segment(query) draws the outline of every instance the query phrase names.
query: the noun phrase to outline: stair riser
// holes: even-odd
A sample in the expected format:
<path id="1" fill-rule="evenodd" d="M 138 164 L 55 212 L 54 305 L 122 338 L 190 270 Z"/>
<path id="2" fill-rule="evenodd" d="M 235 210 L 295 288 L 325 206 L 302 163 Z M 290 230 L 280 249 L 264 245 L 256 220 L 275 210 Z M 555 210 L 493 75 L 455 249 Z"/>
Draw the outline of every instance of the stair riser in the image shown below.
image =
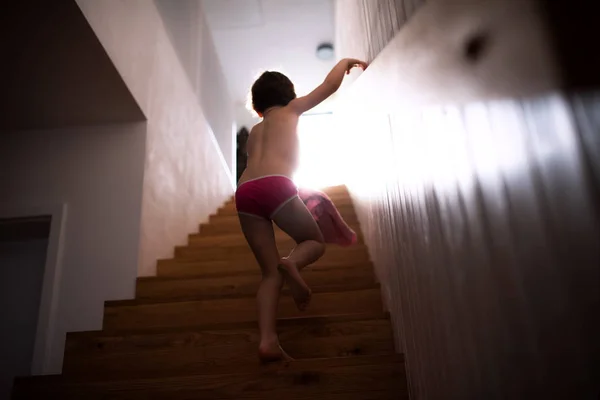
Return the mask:
<path id="1" fill-rule="evenodd" d="M 235 274 L 255 274 L 260 273 L 260 269 L 256 261 L 250 257 L 245 259 L 234 262 L 226 260 L 200 261 L 168 260 L 161 260 L 158 264 L 158 271 L 157 275 L 161 277 L 198 277 L 223 276 Z M 343 271 L 347 268 L 351 267 L 366 266 L 372 269 L 372 265 L 367 255 L 361 254 L 356 254 L 354 258 L 334 259 L 329 258 L 326 256 L 302 272 L 313 269 L 328 270 L 339 270 Z"/>
<path id="2" fill-rule="evenodd" d="M 259 273 L 251 275 L 233 276 L 213 278 L 166 280 L 138 280 L 136 294 L 136 299 L 159 299 L 166 300 L 183 299 L 198 295 L 213 296 L 252 295 L 256 293 L 261 279 Z M 348 268 L 343 271 L 310 269 L 303 272 L 303 276 L 308 285 L 312 287 L 330 286 L 335 285 L 341 287 L 345 285 L 354 285 L 374 282 L 374 273 L 367 268 L 362 267 L 358 268 Z"/>
<path id="3" fill-rule="evenodd" d="M 237 247 L 214 247 L 210 248 L 192 247 L 177 247 L 175 250 L 175 258 L 183 260 L 205 260 L 226 259 L 232 262 L 254 258 L 254 256 L 248 245 L 244 245 Z M 345 259 L 350 259 L 356 256 L 363 255 L 363 262 L 368 252 L 365 245 L 358 245 L 351 247 L 345 248 L 333 245 L 328 245 L 322 260 L 329 260 L 334 259 L 338 260 Z M 288 242 L 286 245 L 278 246 L 279 255 L 286 256 L 292 251 L 295 246 L 295 242 Z"/>
<path id="4" fill-rule="evenodd" d="M 202 224 L 199 228 L 198 234 L 204 236 L 231 235 L 239 235 L 243 236 L 242 229 L 238 221 L 232 221 L 225 223 L 221 223 L 206 225 Z M 359 223 L 355 221 L 346 221 L 349 227 L 356 232 L 360 231 L 359 227 Z"/>
<path id="5" fill-rule="evenodd" d="M 242 256 L 242 258 L 236 259 L 227 259 L 215 257 L 212 259 L 182 259 L 160 260 L 158 263 L 158 276 L 172 277 L 191 276 L 221 276 L 231 274 L 260 272 L 260 268 L 253 256 Z M 344 250 L 344 258 L 330 252 L 326 252 L 324 256 L 315 263 L 310 265 L 306 270 L 311 269 L 341 269 L 363 265 L 372 266 L 369 256 L 365 251 L 355 251 L 353 247 Z"/>
<path id="6" fill-rule="evenodd" d="M 209 217 L 209 222 L 217 224 L 227 223 L 232 224 L 239 223 L 239 218 L 237 212 L 230 211 L 232 212 L 214 214 Z M 344 220 L 349 224 L 356 224 L 358 220 L 357 221 L 357 216 L 353 208 L 350 207 L 338 209 L 338 211 Z"/>
<path id="7" fill-rule="evenodd" d="M 224 323 L 250 321 L 257 321 L 256 304 L 254 298 L 236 298 L 229 299 L 143 305 L 112 307 L 105 307 L 104 324 L 105 329 L 115 330 L 186 326 L 213 323 Z M 303 313 L 297 310 L 290 296 L 281 297 L 278 316 L 282 318 L 305 316 L 315 316 L 337 314 L 379 312 L 383 309 L 379 289 L 331 293 L 315 293 L 309 310 Z"/>
<path id="8" fill-rule="evenodd" d="M 241 232 L 236 234 L 211 235 L 195 234 L 189 235 L 188 240 L 188 245 L 191 247 L 205 248 L 222 247 L 235 247 L 248 246 L 245 238 Z M 275 236 L 276 242 L 278 246 L 290 246 L 288 245 L 294 241 L 288 235 L 281 231 L 275 230 Z M 362 236 L 363 235 L 357 234 L 358 241 L 359 245 L 364 243 Z"/>
<path id="9" fill-rule="evenodd" d="M 237 214 L 232 215 L 211 215 L 209 224 L 201 224 L 200 234 L 207 230 L 230 229 L 241 230 L 240 225 L 240 221 Z M 356 214 L 349 212 L 345 213 L 340 213 L 345 222 L 349 225 L 353 227 L 359 226 L 358 218 L 357 218 Z M 275 230 L 279 228 L 274 225 Z"/>

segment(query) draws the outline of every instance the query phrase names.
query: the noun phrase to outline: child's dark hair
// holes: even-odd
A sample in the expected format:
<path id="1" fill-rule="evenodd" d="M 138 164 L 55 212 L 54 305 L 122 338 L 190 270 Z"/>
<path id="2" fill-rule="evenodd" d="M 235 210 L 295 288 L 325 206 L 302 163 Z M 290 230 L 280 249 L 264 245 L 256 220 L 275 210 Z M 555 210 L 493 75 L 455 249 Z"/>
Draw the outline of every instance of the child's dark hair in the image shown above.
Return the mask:
<path id="1" fill-rule="evenodd" d="M 284 75 L 278 72 L 272 71 L 265 71 L 254 83 L 251 90 L 253 109 L 257 112 L 262 114 L 266 110 L 271 107 L 278 106 L 285 106 L 296 97 L 293 83 Z"/>

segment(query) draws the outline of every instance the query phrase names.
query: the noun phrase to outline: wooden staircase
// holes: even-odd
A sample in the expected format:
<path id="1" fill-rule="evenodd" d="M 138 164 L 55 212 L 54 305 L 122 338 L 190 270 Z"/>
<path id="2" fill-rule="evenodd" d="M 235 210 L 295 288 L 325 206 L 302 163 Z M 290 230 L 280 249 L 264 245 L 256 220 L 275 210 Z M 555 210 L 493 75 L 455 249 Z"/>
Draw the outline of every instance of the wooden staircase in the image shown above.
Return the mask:
<path id="1" fill-rule="evenodd" d="M 158 261 L 158 276 L 138 279 L 135 300 L 106 302 L 103 331 L 68 333 L 63 374 L 58 376 L 19 378 L 15 383 L 13 399 L 298 399 L 363 400 L 408 399 L 403 356 L 395 353 L 390 321 L 382 306 L 379 286 L 375 281 L 367 250 L 363 243 L 350 248 L 328 247 L 326 255 L 302 274 L 314 292 L 310 309 L 299 313 L 286 289 L 280 303 L 278 327 L 282 346 L 297 361 L 261 367 L 257 357 L 258 332 L 256 322 L 255 295 L 260 278 L 259 269 L 241 233 L 233 202 L 229 201 L 207 224 L 200 225 L 200 233 L 190 235 L 188 246 L 176 248 L 174 259 Z M 327 191 L 348 223 L 358 232 L 358 224 L 349 195 L 342 186 Z M 295 245 L 283 232 L 276 230 L 276 237 L 282 256 Z"/>

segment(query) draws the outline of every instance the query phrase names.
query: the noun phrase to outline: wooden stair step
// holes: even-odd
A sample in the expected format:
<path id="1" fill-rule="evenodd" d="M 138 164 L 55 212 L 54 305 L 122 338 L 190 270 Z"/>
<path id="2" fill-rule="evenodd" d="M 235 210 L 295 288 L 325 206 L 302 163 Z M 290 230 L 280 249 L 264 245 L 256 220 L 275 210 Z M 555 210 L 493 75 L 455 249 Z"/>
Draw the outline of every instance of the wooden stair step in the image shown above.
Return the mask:
<path id="1" fill-rule="evenodd" d="M 175 258 L 187 260 L 205 260 L 226 259 L 231 262 L 235 262 L 244 259 L 255 258 L 248 245 L 241 245 L 236 247 L 213 247 L 209 248 L 185 246 L 179 246 L 175 248 Z M 365 244 L 358 244 L 351 247 L 340 247 L 336 245 L 327 245 L 325 255 L 319 260 L 344 259 L 349 259 L 362 256 L 363 261 L 368 261 L 368 250 Z M 294 242 L 290 241 L 278 247 L 279 253 L 282 255 L 288 255 L 295 246 Z"/>
<path id="2" fill-rule="evenodd" d="M 188 235 L 188 245 L 194 247 L 223 247 L 248 246 L 247 242 L 242 232 L 241 231 L 235 233 L 213 234 L 207 234 L 197 233 Z M 278 245 L 290 243 L 294 240 L 284 232 L 277 228 L 275 231 L 275 240 Z M 359 230 L 355 227 L 351 227 L 357 234 L 359 244 L 363 244 L 363 238 Z"/>
<path id="3" fill-rule="evenodd" d="M 199 229 L 199 233 L 203 235 L 221 234 L 228 233 L 242 233 L 238 217 L 236 216 L 215 216 L 207 223 L 200 224 Z M 359 224 L 358 218 L 355 216 L 351 217 L 343 216 L 345 222 L 356 231 Z"/>
<path id="4" fill-rule="evenodd" d="M 225 276 L 235 274 L 259 273 L 260 269 L 256 261 L 252 256 L 246 258 L 233 261 L 227 259 L 213 260 L 191 260 L 177 259 L 159 260 L 157 266 L 157 276 L 162 277 L 187 277 L 192 276 L 196 277 Z M 323 258 L 302 271 L 303 274 L 308 271 L 321 270 L 328 270 L 332 269 L 341 270 L 352 267 L 364 266 L 373 270 L 373 266 L 368 257 L 362 251 L 356 254 L 342 258 L 330 257 L 326 253 Z"/>
<path id="5" fill-rule="evenodd" d="M 152 304 L 136 304 L 134 299 L 132 304 L 123 303 L 117 306 L 105 306 L 104 321 L 104 327 L 111 330 L 122 329 L 136 329 L 175 326 L 183 326 L 207 323 L 223 323 L 247 321 L 256 321 L 256 306 L 254 297 L 231 298 L 189 301 Z M 280 300 L 278 315 L 282 317 L 311 316 L 351 313 L 378 312 L 383 309 L 379 287 L 370 289 L 354 290 L 339 292 L 314 293 L 311 304 L 307 311 L 302 312 L 298 311 L 291 296 L 282 296 Z"/>
<path id="6" fill-rule="evenodd" d="M 118 380 L 136 378 L 161 377 L 200 374 L 204 375 L 254 371 L 261 366 L 257 356 L 257 344 L 248 343 L 241 345 L 155 351 L 149 351 L 126 354 L 108 354 L 102 357 L 89 357 L 65 363 L 62 373 L 68 377 L 89 380 Z M 377 336 L 371 333 L 367 335 L 361 335 L 338 338 L 306 339 L 281 344 L 286 352 L 297 360 L 319 357 L 350 357 L 395 354 L 392 333 L 387 333 Z"/>
<path id="7" fill-rule="evenodd" d="M 199 228 L 198 233 L 202 235 L 210 235 L 237 234 L 242 234 L 242 229 L 240 226 L 239 221 L 236 222 L 230 221 L 226 223 L 205 224 L 201 224 Z M 359 226 L 358 221 L 350 221 L 346 220 L 346 222 L 354 231 L 358 231 L 357 227 Z"/>
<path id="8" fill-rule="evenodd" d="M 65 361 L 105 354 L 129 354 L 137 352 L 210 346 L 233 346 L 259 342 L 258 325 L 253 321 L 222 324 L 204 324 L 194 326 L 131 330 L 72 332 L 67 333 Z M 277 321 L 278 333 L 282 344 L 303 339 L 323 339 L 366 334 L 390 327 L 389 314 L 382 312 L 377 313 L 359 313 L 309 317 L 281 318 Z"/>
<path id="9" fill-rule="evenodd" d="M 200 375 L 91 382 L 70 381 L 67 377 L 54 376 L 23 378 L 17 379 L 14 394 L 14 400 L 37 398 L 70 400 L 75 399 L 100 399 L 129 400 L 143 398 L 179 400 L 180 399 L 252 399 L 283 398 L 292 400 L 323 399 L 398 399 L 407 398 L 407 386 L 403 358 L 399 355 L 385 355 L 337 358 L 300 360 L 282 365 L 258 368 L 254 372 L 213 375 Z"/>
<path id="10" fill-rule="evenodd" d="M 105 301 L 105 306 L 110 307 L 130 306 L 134 305 L 155 304 L 209 300 L 244 298 L 250 298 L 254 299 L 256 295 L 256 291 L 249 292 L 222 294 L 214 294 L 197 292 L 189 294 L 188 296 L 181 296 L 178 298 L 164 298 L 156 297 L 142 298 L 136 297 L 132 299 L 122 300 L 117 300 Z M 315 286 L 311 287 L 312 294 L 321 293 L 344 292 L 350 291 L 371 289 L 374 288 L 380 289 L 379 283 L 372 282 L 357 282 L 341 284 L 340 283 L 327 285 Z M 290 297 L 291 293 L 288 287 L 285 285 L 281 292 L 281 297 Z"/>
<path id="11" fill-rule="evenodd" d="M 261 279 L 259 270 L 255 269 L 250 273 L 211 277 L 154 277 L 138 278 L 136 288 L 136 298 L 141 300 L 148 299 L 184 299 L 202 294 L 208 296 L 252 295 L 256 294 Z M 370 284 L 376 282 L 372 268 L 362 266 L 348 267 L 343 270 L 312 268 L 302 270 L 302 276 L 311 288 L 328 287 L 327 291 L 333 291 L 345 285 Z"/>
<path id="12" fill-rule="evenodd" d="M 138 348 L 129 352 L 116 352 L 105 348 L 76 353 L 68 353 L 63 368 L 63 373 L 69 376 L 93 380 L 102 379 L 119 379 L 197 374 L 217 374 L 229 372 L 251 372 L 258 368 L 257 348 L 258 344 L 257 329 L 256 326 L 250 340 L 224 345 L 213 344 L 206 346 L 182 345 L 178 343 L 171 347 L 153 348 Z M 353 321 L 339 324 L 335 336 L 317 335 L 310 335 L 310 329 L 305 328 L 306 335 L 282 335 L 281 343 L 288 354 L 297 359 L 393 354 L 395 350 L 390 320 L 380 319 L 379 320 Z M 220 331 L 225 335 L 230 334 L 226 331 Z"/>
<path id="13" fill-rule="evenodd" d="M 232 234 L 230 235 L 205 235 L 191 236 L 186 246 L 175 247 L 178 248 L 186 248 L 210 250 L 215 249 L 224 249 L 221 251 L 235 251 L 250 250 L 249 246 L 243 235 Z M 280 252 L 284 252 L 293 249 L 297 244 L 292 238 L 286 235 L 282 235 L 280 236 L 275 236 L 276 245 Z M 347 249 L 351 246 L 345 247 L 332 244 L 328 244 L 328 250 L 338 251 L 343 249 Z M 362 239 L 352 246 L 364 246 Z"/>

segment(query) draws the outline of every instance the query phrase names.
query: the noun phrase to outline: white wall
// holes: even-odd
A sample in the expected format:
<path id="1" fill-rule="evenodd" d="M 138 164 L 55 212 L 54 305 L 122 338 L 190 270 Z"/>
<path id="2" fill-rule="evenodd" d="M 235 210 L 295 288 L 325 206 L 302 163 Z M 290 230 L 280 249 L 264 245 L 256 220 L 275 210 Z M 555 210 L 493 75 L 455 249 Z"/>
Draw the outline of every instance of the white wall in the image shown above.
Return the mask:
<path id="1" fill-rule="evenodd" d="M 235 144 L 232 126 L 235 120 L 234 115 L 234 104 L 228 88 L 226 79 L 218 58 L 211 34 L 199 0 L 154 0 L 156 5 L 177 54 L 187 74 L 226 161 L 231 172 L 235 169 Z"/>
<path id="2" fill-rule="evenodd" d="M 599 140 L 598 95 L 566 96 L 555 89 L 564 87 L 538 1 L 473 0 L 456 2 L 431 0 L 425 3 L 346 93 L 341 123 L 348 140 L 348 182 L 365 239 L 386 296 L 400 350 L 404 352 L 412 399 L 586 399 L 597 398 L 599 287 L 598 168 Z M 572 43 L 587 43 L 583 35 Z M 570 8 L 559 1 L 559 11 Z"/>
<path id="3" fill-rule="evenodd" d="M 156 259 L 172 257 L 175 244 L 185 244 L 188 233 L 197 231 L 199 223 L 203 221 L 233 194 L 233 179 L 228 165 L 220 149 L 196 94 L 171 42 L 155 3 L 147 0 L 113 1 L 77 0 L 78 4 L 148 120 L 146 160 L 145 165 L 139 275 L 154 275 L 156 270 Z"/>
<path id="4" fill-rule="evenodd" d="M 52 333 L 53 342 L 50 346 L 50 372 L 60 372 L 64 350 L 65 332 L 101 329 L 104 304 L 107 299 L 124 299 L 133 297 L 137 272 L 145 149 L 145 123 L 125 125 L 11 133 L 0 136 L 0 179 L 1 185 L 0 210 L 30 206 L 34 207 L 67 203 L 69 210 L 66 227 L 57 317 L 56 332 Z"/>

